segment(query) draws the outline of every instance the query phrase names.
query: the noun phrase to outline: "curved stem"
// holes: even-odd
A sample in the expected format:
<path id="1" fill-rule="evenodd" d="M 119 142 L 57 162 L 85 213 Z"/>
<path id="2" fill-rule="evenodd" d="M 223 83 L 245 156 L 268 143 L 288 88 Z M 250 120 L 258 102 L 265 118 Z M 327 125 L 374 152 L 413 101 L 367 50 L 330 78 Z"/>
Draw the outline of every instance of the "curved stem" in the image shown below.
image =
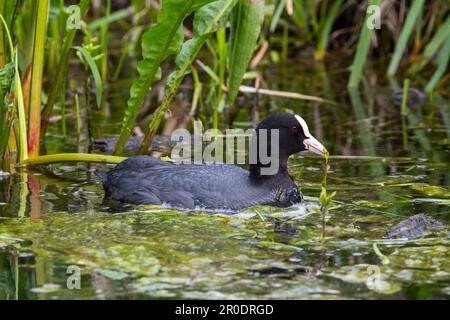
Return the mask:
<path id="1" fill-rule="evenodd" d="M 20 163 L 26 165 L 38 165 L 54 163 L 61 162 L 90 162 L 107 163 L 111 163 L 116 164 L 121 162 L 127 158 L 125 157 L 120 157 L 116 156 L 95 154 L 77 153 L 61 153 L 49 155 L 38 156 L 26 159 Z"/>

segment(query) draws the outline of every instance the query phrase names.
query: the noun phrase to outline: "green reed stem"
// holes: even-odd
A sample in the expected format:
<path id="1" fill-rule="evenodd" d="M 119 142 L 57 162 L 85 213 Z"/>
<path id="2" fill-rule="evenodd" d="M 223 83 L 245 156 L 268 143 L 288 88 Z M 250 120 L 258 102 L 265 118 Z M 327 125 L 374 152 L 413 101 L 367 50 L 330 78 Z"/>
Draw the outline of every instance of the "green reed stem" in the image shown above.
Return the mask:
<path id="1" fill-rule="evenodd" d="M 80 116 L 79 99 L 78 94 L 75 94 L 75 105 L 76 123 L 76 127 L 77 135 L 78 139 L 79 139 L 81 131 L 81 125 Z"/>
<path id="2" fill-rule="evenodd" d="M 100 29 L 101 43 L 101 51 L 103 55 L 101 59 L 101 74 L 103 82 L 107 82 L 108 68 L 108 45 L 109 37 L 108 28 L 109 24 L 106 23 L 101 25 Z M 110 15 L 111 9 L 111 0 L 107 0 L 106 11 L 106 13 L 105 18 L 108 19 Z"/>
<path id="3" fill-rule="evenodd" d="M 330 156 L 328 151 L 324 149 L 325 165 L 324 175 L 323 177 L 321 191 L 319 199 L 320 199 L 321 205 L 320 210 L 322 218 L 322 222 L 321 239 L 323 240 L 325 236 L 326 218 L 328 211 L 329 204 L 330 204 L 333 197 L 335 196 L 336 192 L 331 193 L 333 194 L 328 195 L 327 192 L 327 176 L 329 172 L 330 168 L 329 161 Z"/>
<path id="4" fill-rule="evenodd" d="M 107 163 L 111 163 L 116 164 L 121 162 L 127 158 L 125 157 L 120 157 L 116 156 L 95 154 L 77 153 L 59 153 L 61 154 L 56 154 L 40 156 L 29 158 L 21 162 L 22 164 L 27 165 L 38 165 L 54 163 L 65 162 L 86 162 Z"/>
<path id="5" fill-rule="evenodd" d="M 66 130 L 66 90 L 67 69 L 63 78 L 62 90 L 61 95 L 61 108 L 60 112 L 61 116 L 61 121 L 62 135 L 66 138 L 67 131 Z"/>
<path id="6" fill-rule="evenodd" d="M 15 88 L 14 92 L 16 99 L 18 115 L 19 123 L 19 161 L 22 161 L 28 158 L 28 144 L 27 137 L 25 109 L 22 90 L 21 82 L 19 74 L 18 63 L 18 53 L 16 48 L 15 63 Z"/>
<path id="7" fill-rule="evenodd" d="M 124 61 L 129 51 L 130 44 L 129 40 L 125 45 L 120 57 L 116 68 L 113 75 L 113 81 L 117 81 L 118 78 L 122 69 Z"/>
<path id="8" fill-rule="evenodd" d="M 0 68 L 3 68 L 5 64 L 5 57 L 6 57 L 4 36 L 4 28 L 0 28 Z M 0 1 L 0 14 L 3 18 L 5 7 L 5 1 Z M 6 27 L 6 23 L 5 21 L 5 25 Z"/>
<path id="9" fill-rule="evenodd" d="M 370 41 L 373 30 L 368 27 L 368 20 L 370 16 L 367 13 L 365 21 L 363 24 L 358 44 L 357 49 L 353 63 L 351 67 L 351 73 L 350 78 L 348 83 L 348 87 L 357 87 L 361 79 L 363 70 L 366 60 L 370 45 Z M 370 0 L 369 5 L 379 5 L 380 0 Z"/>
<path id="10" fill-rule="evenodd" d="M 41 98 L 43 77 L 44 61 L 44 53 L 46 37 L 48 12 L 49 10 L 49 0 L 39 0 L 37 6 L 37 17 L 35 26 L 32 63 L 32 69 L 30 89 L 30 93 L 28 139 L 28 150 L 30 156 L 39 156 L 40 138 L 41 108 Z"/>
<path id="11" fill-rule="evenodd" d="M 407 104 L 408 96 L 409 84 L 410 80 L 409 79 L 405 79 L 404 83 L 402 100 L 401 109 L 401 113 L 403 116 L 407 115 Z"/>

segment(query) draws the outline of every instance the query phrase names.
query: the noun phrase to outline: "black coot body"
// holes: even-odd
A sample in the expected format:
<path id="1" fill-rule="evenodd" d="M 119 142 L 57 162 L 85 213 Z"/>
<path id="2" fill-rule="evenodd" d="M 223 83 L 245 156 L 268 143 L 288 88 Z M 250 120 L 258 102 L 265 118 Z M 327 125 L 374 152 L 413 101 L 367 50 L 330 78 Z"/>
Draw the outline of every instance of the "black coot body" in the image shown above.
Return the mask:
<path id="1" fill-rule="evenodd" d="M 268 175 L 261 174 L 261 169 L 268 166 L 261 164 L 258 156 L 255 164 L 250 164 L 250 170 L 248 171 L 237 166 L 224 164 L 173 164 L 148 156 L 131 157 L 124 161 L 108 172 L 98 172 L 102 178 L 105 191 L 105 198 L 136 204 L 165 204 L 176 208 L 238 211 L 257 205 L 271 205 L 281 207 L 286 207 L 302 202 L 302 195 L 288 174 L 287 169 L 287 161 L 289 156 L 300 151 L 309 150 L 319 154 L 323 154 L 324 148 L 309 132 L 307 125 L 301 117 L 287 113 L 275 113 L 261 122 L 256 129 L 253 139 L 258 138 L 262 129 L 267 129 L 269 133 L 267 138 L 269 155 L 272 149 L 270 145 L 270 133 L 272 129 L 279 129 L 279 150 L 278 155 L 279 165 L 278 169 L 274 174 Z"/>

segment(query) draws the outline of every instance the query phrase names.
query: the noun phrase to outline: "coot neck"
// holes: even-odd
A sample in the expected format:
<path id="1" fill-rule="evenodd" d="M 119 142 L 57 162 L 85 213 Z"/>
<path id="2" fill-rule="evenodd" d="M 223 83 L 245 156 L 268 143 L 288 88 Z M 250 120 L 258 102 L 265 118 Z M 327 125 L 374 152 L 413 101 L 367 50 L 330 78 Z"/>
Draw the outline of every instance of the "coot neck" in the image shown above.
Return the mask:
<path id="1" fill-rule="evenodd" d="M 278 158 L 279 162 L 278 169 L 275 174 L 264 174 L 264 169 L 270 168 L 270 164 L 262 164 L 258 156 L 258 161 L 254 164 L 250 164 L 249 169 L 251 179 L 262 181 L 265 180 L 278 179 L 283 177 L 288 176 L 288 171 L 287 166 L 288 156 L 283 155 Z"/>
<path id="2" fill-rule="evenodd" d="M 278 141 L 277 140 L 278 148 L 272 148 L 272 134 L 271 127 L 263 127 L 257 127 L 255 130 L 250 143 L 250 167 L 249 165 L 250 178 L 258 181 L 262 181 L 282 178 L 288 176 L 287 164 L 290 154 L 284 140 L 277 135 Z"/>

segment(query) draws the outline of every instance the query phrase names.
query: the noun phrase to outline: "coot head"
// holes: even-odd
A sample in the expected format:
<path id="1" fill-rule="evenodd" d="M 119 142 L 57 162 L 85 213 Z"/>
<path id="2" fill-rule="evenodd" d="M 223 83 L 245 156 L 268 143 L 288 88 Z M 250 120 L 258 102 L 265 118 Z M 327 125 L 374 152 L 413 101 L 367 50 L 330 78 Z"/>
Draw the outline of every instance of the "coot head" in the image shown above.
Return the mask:
<path id="1" fill-rule="evenodd" d="M 319 155 L 324 155 L 325 149 L 323 145 L 313 137 L 309 130 L 308 126 L 303 118 L 298 115 L 284 112 L 278 112 L 270 115 L 257 125 L 256 131 L 259 138 L 261 133 L 261 129 L 264 129 L 268 131 L 268 138 L 272 129 L 278 129 L 279 137 L 280 154 L 284 153 L 288 155 L 288 156 L 299 152 L 308 150 Z M 270 143 L 270 139 L 268 139 L 268 143 Z"/>
<path id="2" fill-rule="evenodd" d="M 263 148 L 261 142 L 265 142 L 267 146 L 266 150 L 269 156 L 277 156 L 281 169 L 286 169 L 289 156 L 299 152 L 308 150 L 316 154 L 323 156 L 326 150 L 324 146 L 316 139 L 312 135 L 309 130 L 308 126 L 303 118 L 298 115 L 284 112 L 278 112 L 270 115 L 259 123 L 255 130 L 256 140 L 258 142 L 252 145 L 251 153 L 255 155 L 257 160 L 255 165 L 250 165 L 250 170 L 253 176 L 260 176 L 260 167 L 267 167 L 262 160 L 260 149 Z M 276 141 L 278 144 L 278 148 L 275 148 L 271 145 Z M 272 136 L 275 131 L 278 135 L 278 139 Z"/>

